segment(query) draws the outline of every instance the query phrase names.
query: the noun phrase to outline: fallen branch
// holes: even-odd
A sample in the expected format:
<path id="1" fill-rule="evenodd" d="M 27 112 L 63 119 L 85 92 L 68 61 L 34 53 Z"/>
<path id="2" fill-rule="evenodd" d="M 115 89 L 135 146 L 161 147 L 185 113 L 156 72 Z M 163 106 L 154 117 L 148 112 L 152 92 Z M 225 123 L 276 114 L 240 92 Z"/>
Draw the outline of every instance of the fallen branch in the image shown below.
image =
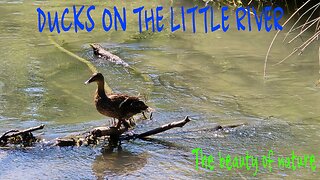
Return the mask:
<path id="1" fill-rule="evenodd" d="M 98 137 L 114 135 L 119 135 L 119 136 L 128 130 L 127 128 L 122 128 L 118 129 L 115 127 L 98 127 L 91 130 L 91 135 L 95 136 L 93 137 Z"/>
<path id="2" fill-rule="evenodd" d="M 0 138 L 0 146 L 3 146 L 7 144 L 8 139 L 13 138 L 17 138 L 15 137 L 21 136 L 21 139 L 18 139 L 22 142 L 24 142 L 29 141 L 29 140 L 34 138 L 31 132 L 39 130 L 44 128 L 44 125 L 39 125 L 41 126 L 38 126 L 30 128 L 23 130 L 11 130 L 4 133 Z"/>
<path id="3" fill-rule="evenodd" d="M 129 64 L 124 61 L 119 57 L 116 55 L 115 55 L 101 47 L 101 45 L 94 43 L 89 45 L 93 48 L 94 54 L 100 58 L 104 59 L 105 60 L 109 61 L 118 65 L 121 65 L 125 67 L 129 67 Z"/>
<path id="4" fill-rule="evenodd" d="M 3 140 L 8 139 L 8 138 L 17 136 L 28 133 L 38 130 L 43 129 L 45 125 L 42 125 L 38 126 L 30 128 L 23 130 L 11 130 L 3 134 L 0 138 L 0 140 Z M 10 134 L 11 133 L 13 134 Z"/>
<path id="5" fill-rule="evenodd" d="M 127 129 L 123 127 L 119 129 L 115 127 L 98 127 L 91 130 L 88 136 L 76 140 L 75 138 L 59 139 L 55 145 L 60 146 L 80 146 L 83 144 L 88 144 L 86 145 L 93 144 L 97 144 L 98 140 L 98 138 L 104 137 L 108 137 L 109 143 L 108 147 L 112 150 L 114 148 L 118 146 L 119 141 L 128 140 L 134 140 L 138 138 L 139 139 L 146 140 L 147 137 L 160 133 L 164 132 L 171 129 L 179 127 L 183 127 L 186 124 L 191 121 L 189 117 L 188 116 L 183 119 L 184 120 L 172 122 L 146 132 L 139 134 L 128 134 L 122 135 L 129 129 Z M 240 123 L 242 124 L 233 124 L 221 126 L 222 125 L 217 125 L 213 127 L 195 130 L 187 131 L 189 132 L 204 131 L 217 131 L 235 128 L 238 127 L 245 125 L 245 123 Z"/>
<path id="6" fill-rule="evenodd" d="M 120 137 L 120 140 L 129 140 L 138 138 L 141 139 L 145 139 L 145 138 L 168 130 L 177 127 L 182 127 L 187 123 L 191 121 L 188 116 L 183 120 L 179 121 L 170 123 L 162 126 L 158 128 L 145 132 L 146 133 L 128 135 L 124 135 Z M 221 126 L 222 125 L 217 125 L 213 127 L 200 129 L 193 130 L 187 131 L 185 131 L 190 133 L 190 132 L 209 131 L 221 131 L 229 129 L 231 129 L 246 125 L 246 123 L 242 123 L 240 124 L 233 124 Z"/>
<path id="7" fill-rule="evenodd" d="M 148 131 L 144 133 L 139 134 L 135 137 L 138 138 L 143 139 L 143 138 L 153 135 L 166 131 L 170 129 L 178 127 L 182 127 L 186 124 L 191 121 L 187 115 L 184 120 L 174 122 L 167 124 L 166 124 L 158 128 Z"/>
<path id="8" fill-rule="evenodd" d="M 222 131 L 235 128 L 242 126 L 247 125 L 247 123 L 241 123 L 239 124 L 234 124 L 226 125 L 220 126 L 222 125 L 215 125 L 217 126 L 207 128 L 195 129 L 188 131 L 187 131 L 188 133 L 193 132 L 209 131 Z"/>
<path id="9" fill-rule="evenodd" d="M 67 137 L 56 139 L 54 144 L 52 141 L 52 145 L 61 147 L 66 146 L 71 146 L 94 145 L 99 144 L 100 141 L 108 140 L 108 148 L 111 150 L 116 147 L 118 147 L 120 142 L 124 140 L 128 140 L 141 139 L 146 140 L 147 137 L 160 133 L 164 132 L 171 129 L 184 126 L 191 121 L 187 115 L 183 120 L 172 122 L 146 132 L 138 134 L 123 134 L 129 129 L 124 127 L 119 128 L 113 127 L 97 127 L 88 132 L 83 133 L 75 135 L 70 135 Z M 3 134 L 0 138 L 0 146 L 4 146 L 12 142 L 12 138 L 21 137 L 16 140 L 14 139 L 12 144 L 20 144 L 14 142 L 16 141 L 22 144 L 31 143 L 36 141 L 31 132 L 42 129 L 44 128 L 44 124 L 40 126 L 34 127 L 28 129 L 22 130 L 10 130 Z M 205 131 L 216 131 L 234 128 L 241 126 L 246 124 L 234 124 L 230 125 L 221 126 L 219 125 L 209 128 L 188 131 L 186 132 Z"/>
<path id="10" fill-rule="evenodd" d="M 62 147 L 65 146 L 80 146 L 84 144 L 87 145 L 93 144 L 94 145 L 98 143 L 98 139 L 96 138 L 104 137 L 109 136 L 107 137 L 115 136 L 119 136 L 128 130 L 127 128 L 122 127 L 119 129 L 115 127 L 97 127 L 93 129 L 90 132 L 85 135 L 82 134 L 78 135 L 72 135 L 68 137 L 60 138 L 57 139 L 55 144 L 53 145 Z"/>
<path id="11" fill-rule="evenodd" d="M 80 138 L 72 137 L 67 138 L 57 139 L 56 146 L 79 146 L 83 144 L 97 144 L 98 139 L 96 138 L 105 137 L 109 137 L 109 143 L 113 148 L 117 145 L 119 141 L 124 140 L 128 140 L 135 139 L 137 138 L 142 139 L 148 136 L 154 135 L 168 130 L 174 128 L 178 127 L 182 127 L 187 123 L 191 121 L 189 117 L 187 116 L 184 120 L 173 122 L 162 126 L 152 130 L 139 134 L 121 135 L 124 133 L 129 129 L 123 127 L 119 129 L 115 127 L 97 127 L 90 131 L 89 135 Z"/>

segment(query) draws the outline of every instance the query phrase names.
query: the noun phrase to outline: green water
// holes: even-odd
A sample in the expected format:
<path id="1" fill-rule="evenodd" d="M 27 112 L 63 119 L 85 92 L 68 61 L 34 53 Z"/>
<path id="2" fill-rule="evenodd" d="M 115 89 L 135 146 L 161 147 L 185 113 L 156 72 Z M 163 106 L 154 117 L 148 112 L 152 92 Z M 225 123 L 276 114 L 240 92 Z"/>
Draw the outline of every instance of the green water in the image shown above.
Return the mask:
<path id="1" fill-rule="evenodd" d="M 147 9 L 161 4 L 167 11 L 171 5 L 177 8 L 181 6 L 190 7 L 195 5 L 186 1 L 167 3 L 161 1 L 153 2 L 118 3 L 77 1 L 77 5 L 96 5 L 96 10 L 91 15 L 98 21 L 93 32 L 78 32 L 48 33 L 47 29 L 42 33 L 38 33 L 36 7 L 46 10 L 62 12 L 66 6 L 71 8 L 75 2 L 55 1 L 0 1 L 0 133 L 11 129 L 21 129 L 42 124 L 46 125 L 41 136 L 47 141 L 76 132 L 81 132 L 110 122 L 97 112 L 92 102 L 95 85 L 86 86 L 82 83 L 90 77 L 91 72 L 86 65 L 56 48 L 48 39 L 48 34 L 66 49 L 92 62 L 105 76 L 106 81 L 114 91 L 135 95 L 142 94 L 148 97 L 148 104 L 156 110 L 153 121 L 145 121 L 138 125 L 135 131 L 142 132 L 169 122 L 180 119 L 189 114 L 193 120 L 183 128 L 157 135 L 153 141 L 124 142 L 122 152 L 106 153 L 101 147 L 59 148 L 40 145 L 32 149 L 0 150 L 0 179 L 58 179 L 155 178 L 160 179 L 215 178 L 242 179 L 261 178 L 294 178 L 315 179 L 319 174 L 319 168 L 313 173 L 309 167 L 296 170 L 274 168 L 272 172 L 261 167 L 255 178 L 251 170 L 228 170 L 217 168 L 213 171 L 202 169 L 196 170 L 192 149 L 199 147 L 207 154 L 211 154 L 217 157 L 219 152 L 232 155 L 243 155 L 247 151 L 256 156 L 266 155 L 271 148 L 275 151 L 275 158 L 289 155 L 293 149 L 298 155 L 315 154 L 317 164 L 320 168 L 319 146 L 320 94 L 315 84 L 319 77 L 318 52 L 317 44 L 312 44 L 303 55 L 291 58 L 280 66 L 271 66 L 286 56 L 298 44 L 286 45 L 278 41 L 271 52 L 267 80 L 263 79 L 264 57 L 275 32 L 239 32 L 233 27 L 226 32 L 218 31 L 206 34 L 201 32 L 194 34 L 190 31 L 172 33 L 167 29 L 160 33 L 137 33 L 137 17 L 129 17 L 127 32 L 119 31 L 104 32 L 98 19 L 104 7 L 126 6 L 128 11 L 143 4 Z M 145 80 L 121 67 L 104 62 L 94 57 L 89 46 L 90 43 L 99 43 L 148 76 L 150 80 Z M 248 125 L 226 132 L 199 131 L 219 124 L 224 125 L 246 123 Z M 197 26 L 201 25 L 202 17 L 197 17 Z M 163 21 L 168 21 L 168 13 Z M 66 17 L 67 21 L 72 21 L 71 17 Z M 285 31 L 279 35 L 283 37 Z"/>

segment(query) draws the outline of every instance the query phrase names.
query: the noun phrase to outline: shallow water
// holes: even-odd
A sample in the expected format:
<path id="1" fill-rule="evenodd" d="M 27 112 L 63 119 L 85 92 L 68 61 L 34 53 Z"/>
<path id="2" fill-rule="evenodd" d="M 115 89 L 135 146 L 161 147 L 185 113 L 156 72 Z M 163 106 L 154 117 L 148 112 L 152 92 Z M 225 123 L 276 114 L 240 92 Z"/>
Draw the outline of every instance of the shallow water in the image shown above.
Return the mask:
<path id="1" fill-rule="evenodd" d="M 188 115 L 194 120 L 181 129 L 172 130 L 156 136 L 150 141 L 123 142 L 122 151 L 111 153 L 105 152 L 101 146 L 96 147 L 64 148 L 48 147 L 45 143 L 29 149 L 0 150 L 0 179 L 57 179 L 152 178 L 163 179 L 214 178 L 218 177 L 238 179 L 255 178 L 295 178 L 314 179 L 320 175 L 319 170 L 311 171 L 309 167 L 295 170 L 274 168 L 271 173 L 260 165 L 259 173 L 253 177 L 253 170 L 229 170 L 217 168 L 213 171 L 202 168 L 195 170 L 195 156 L 190 152 L 196 147 L 202 148 L 205 154 L 211 154 L 217 158 L 219 152 L 233 156 L 244 155 L 247 151 L 260 158 L 271 149 L 275 152 L 274 159 L 281 156 L 289 156 L 293 149 L 298 155 L 314 154 L 319 167 L 319 131 L 320 93 L 314 82 L 319 78 L 319 70 L 316 44 L 311 45 L 303 55 L 291 58 L 280 66 L 270 66 L 289 54 L 296 43 L 290 46 L 277 42 L 271 53 L 268 72 L 268 79 L 263 80 L 263 66 L 265 54 L 275 32 L 239 32 L 232 27 L 228 32 L 200 33 L 194 34 L 190 31 L 172 33 L 167 29 L 160 33 L 137 33 L 136 18 L 128 18 L 128 28 L 126 32 L 118 31 L 104 32 L 99 22 L 93 32 L 71 32 L 58 34 L 45 32 L 39 33 L 37 29 L 36 7 L 40 7 L 46 10 L 62 12 L 65 7 L 71 7 L 74 3 L 62 1 L 49 2 L 43 1 L 0 1 L 0 51 L 1 55 L 0 68 L 0 133 L 12 129 L 21 129 L 42 124 L 47 125 L 40 135 L 48 142 L 75 132 L 81 132 L 110 122 L 97 113 L 91 101 L 95 85 L 86 86 L 82 83 L 92 74 L 86 65 L 56 48 L 48 39 L 48 34 L 66 49 L 92 62 L 105 76 L 108 83 L 114 91 L 136 95 L 140 93 L 148 97 L 148 104 L 156 110 L 151 121 L 143 121 L 136 127 L 135 132 L 143 132 L 174 120 L 179 120 Z M 130 72 L 123 67 L 106 63 L 93 56 L 89 44 L 95 42 L 101 44 L 150 78 L 146 80 Z M 171 6 L 177 8 L 181 6 L 190 7 L 195 4 L 185 1 L 170 3 L 157 2 L 136 2 L 126 6 L 128 10 L 144 5 L 146 9 L 162 4 L 166 10 Z M 210 126 L 244 123 L 247 125 L 232 130 L 221 132 L 210 131 Z M 102 12 L 103 7 L 124 6 L 123 2 L 111 3 L 95 2 L 96 12 Z M 86 1 L 77 1 L 78 5 L 91 5 Z M 99 14 L 94 12 L 93 17 L 99 20 Z M 197 16 L 198 27 L 202 18 Z M 168 19 L 167 13 L 164 22 Z"/>

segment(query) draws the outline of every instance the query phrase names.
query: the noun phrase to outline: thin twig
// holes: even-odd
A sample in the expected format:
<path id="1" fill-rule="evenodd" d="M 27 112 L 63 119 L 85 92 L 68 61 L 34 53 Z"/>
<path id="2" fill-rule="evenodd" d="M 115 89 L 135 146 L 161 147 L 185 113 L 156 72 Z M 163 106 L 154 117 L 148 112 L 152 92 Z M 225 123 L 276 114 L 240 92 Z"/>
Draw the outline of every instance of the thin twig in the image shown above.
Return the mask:
<path id="1" fill-rule="evenodd" d="M 291 30 L 293 29 L 303 16 L 313 9 L 313 7 L 309 9 L 300 16 L 295 22 L 286 35 L 283 40 L 283 42 L 284 42 L 289 34 L 289 33 L 293 32 Z M 294 17 L 295 14 L 303 8 L 301 7 L 304 7 L 310 0 L 308 1 L 304 4 L 292 14 L 283 26 Z"/>
<path id="2" fill-rule="evenodd" d="M 32 132 L 38 130 L 43 129 L 45 125 L 41 125 L 39 126 L 38 126 L 30 128 L 23 130 L 11 130 L 3 134 L 0 138 L 0 140 L 4 140 L 4 141 L 11 137 L 15 137 L 20 135 Z"/>
<path id="3" fill-rule="evenodd" d="M 280 30 L 278 30 L 278 31 L 275 35 L 270 45 L 269 46 L 265 59 L 264 64 L 264 78 L 266 78 L 266 74 L 267 68 L 268 57 L 269 55 L 274 42 L 280 32 Z M 281 26 L 285 26 L 294 16 L 296 14 L 308 3 L 312 0 L 309 0 L 305 3 L 290 16 L 285 23 Z"/>
<path id="4" fill-rule="evenodd" d="M 309 46 L 313 41 L 317 39 L 320 34 L 320 31 L 317 31 L 319 32 L 315 32 L 317 33 L 315 34 L 310 38 L 303 44 L 303 48 L 301 48 L 301 52 L 300 55 L 305 49 L 305 48 Z"/>
<path id="5" fill-rule="evenodd" d="M 300 30 L 302 31 L 298 34 L 288 42 L 289 44 L 302 34 L 317 22 L 318 21 L 315 21 L 308 26 L 308 27 L 303 30 Z M 320 17 L 318 18 L 319 20 L 320 18 Z"/>
<path id="6" fill-rule="evenodd" d="M 277 63 L 272 66 L 274 66 L 278 65 L 282 63 L 288 59 L 290 57 L 299 50 L 300 50 L 299 56 L 303 51 L 304 51 L 307 46 L 311 43 L 319 36 L 320 32 L 320 31 L 319 31 L 301 45 L 297 48 L 293 49 L 295 50 L 293 51 L 286 57 Z"/>
<path id="7" fill-rule="evenodd" d="M 319 56 L 319 75 L 320 73 L 320 45 L 319 48 L 319 52 L 318 50 Z"/>
<path id="8" fill-rule="evenodd" d="M 319 2 L 318 5 L 318 6 L 314 8 L 313 12 L 312 12 L 306 20 L 304 24 L 310 20 L 310 19 L 318 8 L 319 8 L 320 4 Z M 301 29 L 302 31 L 304 27 L 302 27 Z"/>
<path id="9" fill-rule="evenodd" d="M 291 32 L 293 32 L 297 30 L 302 28 L 303 26 L 307 25 L 316 21 L 318 21 L 318 25 L 320 21 L 319 22 L 319 18 L 316 18 L 312 20 L 307 22 L 306 23 L 299 26 L 293 29 Z M 317 27 L 318 27 L 318 26 L 317 25 Z"/>
<path id="10" fill-rule="evenodd" d="M 136 136 L 136 137 L 142 139 L 140 138 L 145 138 L 145 137 L 160 133 L 176 127 L 182 127 L 186 124 L 191 121 L 188 116 L 183 120 L 179 121 L 170 123 L 162 126 L 158 128 L 148 131 L 144 133 L 142 133 Z"/>
<path id="11" fill-rule="evenodd" d="M 19 132 L 19 130 L 13 129 L 15 130 L 10 130 L 4 133 L 0 138 L 0 140 L 6 139 L 7 138 L 7 134 L 9 134 L 15 132 Z"/>

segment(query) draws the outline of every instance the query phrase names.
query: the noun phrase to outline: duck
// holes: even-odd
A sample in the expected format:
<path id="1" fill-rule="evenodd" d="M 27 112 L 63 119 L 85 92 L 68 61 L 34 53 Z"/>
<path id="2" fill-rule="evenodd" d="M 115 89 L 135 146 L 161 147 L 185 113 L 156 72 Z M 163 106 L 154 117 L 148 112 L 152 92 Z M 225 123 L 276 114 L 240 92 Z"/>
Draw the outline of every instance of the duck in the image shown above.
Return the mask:
<path id="1" fill-rule="evenodd" d="M 122 124 L 128 129 L 131 125 L 125 120 L 130 120 L 133 116 L 137 114 L 147 112 L 149 112 L 153 109 L 148 106 L 137 96 L 130 96 L 126 94 L 106 94 L 104 86 L 105 81 L 104 80 L 104 76 L 100 73 L 94 73 L 84 84 L 89 84 L 95 82 L 97 83 L 97 87 L 96 91 L 94 95 L 94 103 L 98 112 L 103 115 L 117 119 L 118 119 L 118 124 L 117 122 L 116 128 L 120 128 Z"/>

